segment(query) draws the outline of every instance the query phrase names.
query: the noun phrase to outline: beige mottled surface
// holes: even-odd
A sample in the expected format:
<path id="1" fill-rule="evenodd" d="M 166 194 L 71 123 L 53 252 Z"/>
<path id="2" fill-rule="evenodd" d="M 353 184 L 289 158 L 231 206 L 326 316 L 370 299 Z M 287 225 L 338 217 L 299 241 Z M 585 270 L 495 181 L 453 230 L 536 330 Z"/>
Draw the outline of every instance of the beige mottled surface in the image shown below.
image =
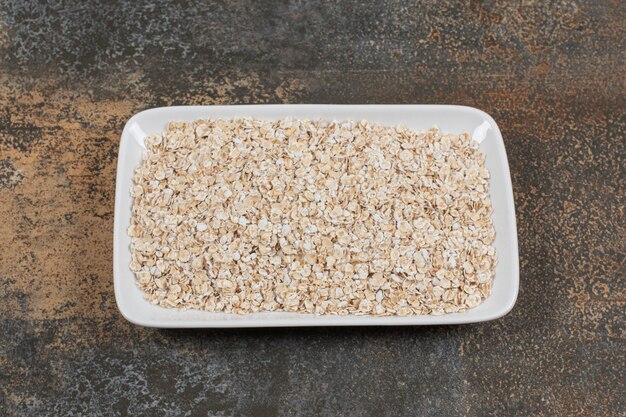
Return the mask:
<path id="1" fill-rule="evenodd" d="M 6 1 L 0 7 L 0 265 L 0 414 L 5 415 L 377 415 L 624 415 L 626 230 L 624 212 L 626 173 L 624 98 L 624 7 L 619 1 L 426 3 L 395 1 L 360 3 L 273 2 L 253 4 L 241 1 L 192 4 L 86 3 L 69 4 L 53 1 Z M 508 316 L 495 322 L 455 327 L 217 331 L 167 331 L 139 328 L 124 321 L 114 303 L 112 277 L 112 226 L 117 148 L 123 123 L 137 111 L 161 105 L 215 103 L 441 103 L 473 105 L 491 114 L 500 125 L 508 152 L 517 210 L 521 268 L 521 291 L 516 307 Z"/>

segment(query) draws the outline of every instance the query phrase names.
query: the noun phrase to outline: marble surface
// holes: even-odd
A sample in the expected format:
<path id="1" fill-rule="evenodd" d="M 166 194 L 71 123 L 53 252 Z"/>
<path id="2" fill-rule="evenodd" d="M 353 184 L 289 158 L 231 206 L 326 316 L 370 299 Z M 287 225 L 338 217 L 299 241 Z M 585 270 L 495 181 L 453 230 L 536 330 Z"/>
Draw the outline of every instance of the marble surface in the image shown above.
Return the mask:
<path id="1" fill-rule="evenodd" d="M 624 100 L 624 47 L 626 11 L 621 1 L 417 2 L 386 0 L 380 2 L 236 1 L 208 2 L 83 2 L 7 0 L 0 5 L 0 297 L 0 413 L 5 416 L 243 416 L 558 415 L 606 416 L 626 414 L 625 377 L 626 167 Z M 490 113 L 500 125 L 508 152 L 517 210 L 522 286 L 516 308 L 503 319 L 484 324 L 423 328 L 325 328 L 265 330 L 159 330 L 136 327 L 125 321 L 115 306 L 112 278 L 112 229 L 117 150 L 123 125 L 133 113 L 155 106 L 220 103 L 443 103 L 475 106 Z"/>

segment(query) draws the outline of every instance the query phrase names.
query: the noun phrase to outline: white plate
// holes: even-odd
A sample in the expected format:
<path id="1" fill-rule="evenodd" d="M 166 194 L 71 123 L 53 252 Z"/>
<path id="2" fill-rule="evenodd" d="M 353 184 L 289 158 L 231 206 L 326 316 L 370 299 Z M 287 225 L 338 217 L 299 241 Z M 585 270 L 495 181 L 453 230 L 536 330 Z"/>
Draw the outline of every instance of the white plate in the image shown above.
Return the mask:
<path id="1" fill-rule="evenodd" d="M 443 105 L 242 105 L 238 106 L 190 106 L 155 108 L 138 113 L 128 121 L 123 131 L 119 151 L 116 191 L 114 237 L 114 282 L 117 305 L 125 318 L 138 325 L 169 328 L 210 327 L 274 327 L 384 325 L 430 325 L 472 323 L 496 319 L 508 313 L 516 302 L 519 284 L 519 268 L 516 223 L 512 187 L 504 143 L 497 124 L 488 114 L 470 107 Z M 136 286 L 134 274 L 129 268 L 131 258 L 129 237 L 126 232 L 130 224 L 132 202 L 130 192 L 134 168 L 140 163 L 144 149 L 144 137 L 164 130 L 168 121 L 192 121 L 202 118 L 228 118 L 244 116 L 265 119 L 276 119 L 290 116 L 298 118 L 337 120 L 365 120 L 392 125 L 402 124 L 422 131 L 437 125 L 444 132 L 455 133 L 470 132 L 480 144 L 480 148 L 486 155 L 486 166 L 491 173 L 490 192 L 494 211 L 492 217 L 496 233 L 495 245 L 498 261 L 491 296 L 476 308 L 460 313 L 436 316 L 431 315 L 399 317 L 351 316 L 322 316 L 294 313 L 259 313 L 242 316 L 233 314 L 186 310 L 168 309 L 153 305 L 144 299 L 142 291 Z"/>

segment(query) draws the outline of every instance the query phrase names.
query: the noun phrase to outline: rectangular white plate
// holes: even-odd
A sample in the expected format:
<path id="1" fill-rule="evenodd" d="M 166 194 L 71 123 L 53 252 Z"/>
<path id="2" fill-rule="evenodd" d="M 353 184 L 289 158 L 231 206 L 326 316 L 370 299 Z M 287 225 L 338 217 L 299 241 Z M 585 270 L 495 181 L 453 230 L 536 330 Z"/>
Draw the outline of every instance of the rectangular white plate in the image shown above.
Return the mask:
<path id="1" fill-rule="evenodd" d="M 516 302 L 519 284 L 518 246 L 512 186 L 504 143 L 498 126 L 488 114 L 474 108 L 448 105 L 240 105 L 236 106 L 188 106 L 155 108 L 138 113 L 128 121 L 123 131 L 119 151 L 116 192 L 114 234 L 114 282 L 117 305 L 125 318 L 138 325 L 167 328 L 216 327 L 281 327 L 314 326 L 401 325 L 430 325 L 472 323 L 496 319 L 508 313 Z M 192 310 L 168 309 L 153 305 L 144 299 L 143 292 L 136 286 L 134 274 L 129 268 L 131 258 L 129 237 L 126 232 L 130 224 L 132 200 L 130 194 L 133 171 L 142 159 L 145 136 L 164 131 L 168 121 L 192 121 L 202 118 L 228 118 L 251 117 L 270 120 L 287 117 L 333 120 L 365 120 L 392 125 L 401 124 L 419 130 L 426 130 L 434 126 L 445 132 L 454 133 L 469 132 L 480 144 L 480 148 L 486 155 L 486 166 L 491 174 L 490 191 L 494 211 L 492 217 L 496 233 L 495 246 L 498 258 L 492 295 L 477 307 L 466 312 L 436 316 L 381 317 L 369 316 L 321 316 L 293 313 L 259 313 L 243 316 Z"/>

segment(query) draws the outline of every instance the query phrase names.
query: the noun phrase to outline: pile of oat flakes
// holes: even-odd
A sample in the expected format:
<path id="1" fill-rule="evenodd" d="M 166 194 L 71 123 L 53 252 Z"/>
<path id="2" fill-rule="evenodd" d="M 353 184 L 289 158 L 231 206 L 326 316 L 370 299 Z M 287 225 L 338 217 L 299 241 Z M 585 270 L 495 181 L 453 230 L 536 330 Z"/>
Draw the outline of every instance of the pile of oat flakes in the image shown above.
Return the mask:
<path id="1" fill-rule="evenodd" d="M 132 221 L 130 228 L 132 258 L 131 269 L 136 272 L 137 282 L 150 301 L 162 306 L 244 314 L 265 311 L 285 311 L 322 314 L 363 314 L 388 315 L 443 314 L 473 308 L 489 295 L 495 266 L 494 234 L 484 157 L 467 134 L 450 136 L 435 129 L 421 133 L 405 128 L 363 122 L 333 122 L 289 119 L 266 121 L 243 118 L 231 120 L 200 120 L 192 123 L 170 122 L 165 132 L 146 138 L 147 153 L 134 175 Z"/>

